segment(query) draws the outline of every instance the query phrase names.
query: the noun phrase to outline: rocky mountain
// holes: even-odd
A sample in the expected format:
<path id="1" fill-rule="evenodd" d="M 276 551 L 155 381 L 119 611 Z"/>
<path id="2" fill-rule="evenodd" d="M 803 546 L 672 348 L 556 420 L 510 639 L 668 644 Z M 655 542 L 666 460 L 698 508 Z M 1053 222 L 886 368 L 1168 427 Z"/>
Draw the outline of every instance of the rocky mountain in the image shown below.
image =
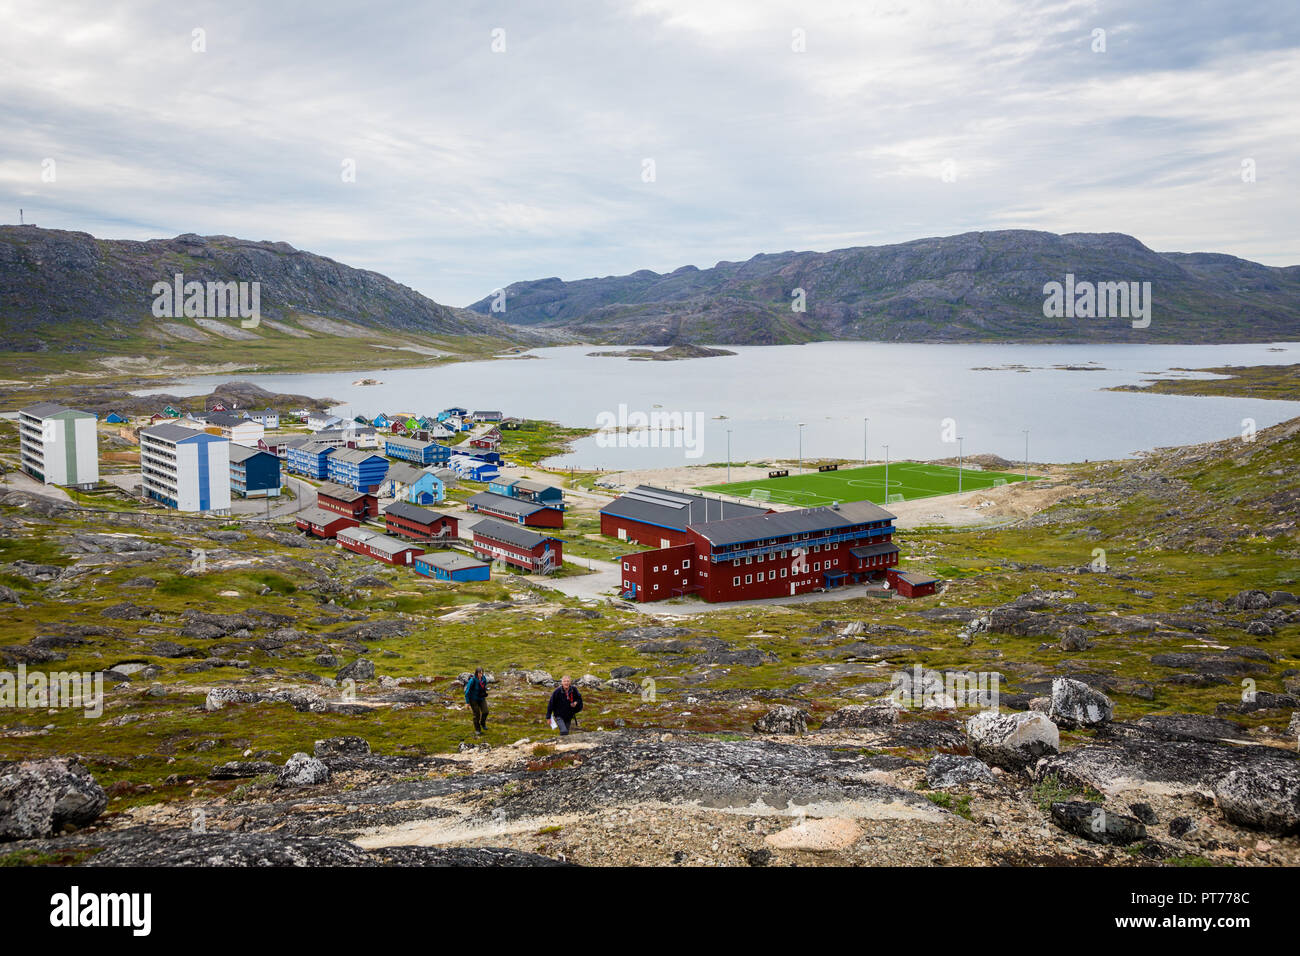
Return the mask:
<path id="1" fill-rule="evenodd" d="M 165 338 L 167 329 L 173 338 L 200 337 L 210 331 L 223 338 L 252 339 L 267 332 L 340 334 L 376 329 L 437 335 L 491 335 L 517 339 L 503 322 L 440 304 L 378 273 L 350 267 L 281 242 L 252 241 L 225 236 L 180 235 L 174 238 L 143 241 L 98 239 L 86 233 L 22 226 L 0 225 L 0 324 L 7 350 L 94 349 L 134 337 Z M 154 283 L 173 282 L 177 273 L 186 281 L 259 283 L 260 327 L 249 331 L 230 318 L 159 318 L 154 311 Z"/>
<path id="2" fill-rule="evenodd" d="M 1300 266 L 1273 268 L 1224 254 L 1157 253 L 1128 235 L 1007 230 L 922 239 L 900 244 L 829 251 L 759 254 L 745 262 L 720 262 L 707 270 L 688 265 L 663 275 L 645 269 L 628 275 L 568 281 L 552 278 L 514 283 L 506 288 L 505 312 L 492 313 L 493 296 L 469 307 L 517 326 L 562 329 L 591 341 L 644 345 L 698 342 L 721 344 L 774 344 L 836 339 L 958 342 L 967 341 L 1017 341 L 1214 342 L 1287 340 L 1300 333 Z M 1111 282 L 1150 284 L 1150 324 L 1135 329 L 1132 318 L 1044 317 L 1045 284 L 1065 281 L 1069 273 L 1077 284 Z M 799 290 L 803 290 L 805 311 L 793 310 Z"/>

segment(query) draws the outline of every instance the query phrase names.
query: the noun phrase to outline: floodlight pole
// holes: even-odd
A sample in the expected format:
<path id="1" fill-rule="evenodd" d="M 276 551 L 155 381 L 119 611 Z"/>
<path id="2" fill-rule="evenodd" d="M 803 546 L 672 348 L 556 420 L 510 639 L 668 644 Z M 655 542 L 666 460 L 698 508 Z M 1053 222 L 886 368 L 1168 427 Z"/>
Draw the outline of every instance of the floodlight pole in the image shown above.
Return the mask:
<path id="1" fill-rule="evenodd" d="M 731 429 L 726 429 L 727 439 L 727 464 L 726 479 L 727 483 L 730 483 L 731 454 Z"/>
<path id="2" fill-rule="evenodd" d="M 1026 428 L 1022 430 L 1025 436 L 1025 466 L 1024 479 L 1027 483 L 1029 476 L 1028 472 L 1029 460 L 1029 429 Z"/>
<path id="3" fill-rule="evenodd" d="M 868 456 L 868 428 L 869 418 L 864 416 L 863 451 L 863 466 L 867 466 Z"/>
<path id="4" fill-rule="evenodd" d="M 884 462 L 885 466 L 884 483 L 884 497 L 881 504 L 888 503 L 888 481 L 889 459 L 889 445 L 884 443 Z"/>
<path id="5" fill-rule="evenodd" d="M 801 475 L 803 471 L 802 458 L 802 430 L 805 426 L 806 423 L 799 422 L 798 425 L 798 471 Z"/>
<path id="6" fill-rule="evenodd" d="M 958 437 L 959 451 L 958 474 L 958 486 L 957 493 L 961 494 L 962 488 L 962 444 L 965 439 L 961 436 Z"/>

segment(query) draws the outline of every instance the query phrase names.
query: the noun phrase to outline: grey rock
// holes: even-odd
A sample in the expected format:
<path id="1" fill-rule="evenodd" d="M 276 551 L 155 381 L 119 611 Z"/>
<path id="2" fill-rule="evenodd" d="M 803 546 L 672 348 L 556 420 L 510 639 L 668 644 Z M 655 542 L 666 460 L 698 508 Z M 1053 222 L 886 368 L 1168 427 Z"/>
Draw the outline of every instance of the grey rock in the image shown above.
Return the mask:
<path id="1" fill-rule="evenodd" d="M 371 754 L 370 744 L 364 738 L 357 736 L 343 736 L 314 741 L 314 754 L 317 758 L 324 759 L 334 757 L 365 757 Z"/>
<path id="2" fill-rule="evenodd" d="M 992 783 L 996 780 L 988 766 L 974 757 L 948 754 L 938 754 L 931 759 L 926 767 L 926 784 L 932 789 L 945 789 L 973 783 Z"/>
<path id="3" fill-rule="evenodd" d="M 806 733 L 808 713 L 791 705 L 781 705 L 770 710 L 756 721 L 752 728 L 757 732 L 764 734 L 782 734 L 789 735 Z"/>
<path id="4" fill-rule="evenodd" d="M 1145 838 L 1145 826 L 1137 819 L 1108 809 L 1100 804 L 1081 801 L 1051 803 L 1050 812 L 1052 820 L 1062 829 L 1092 842 L 1109 845 L 1126 845 Z"/>
<path id="5" fill-rule="evenodd" d="M 898 709 L 891 703 L 877 704 L 851 705 L 839 708 L 825 719 L 821 726 L 821 730 L 853 728 L 872 728 L 887 727 L 898 722 Z"/>
<path id="6" fill-rule="evenodd" d="M 51 836 L 66 828 L 82 827 L 94 821 L 107 806 L 107 794 L 90 773 L 75 760 L 52 758 L 6 765 L 0 771 L 0 840 L 8 840 Z"/>
<path id="7" fill-rule="evenodd" d="M 330 775 L 330 768 L 321 760 L 300 752 L 291 756 L 279 773 L 277 781 L 281 786 L 294 787 L 319 785 L 328 782 Z"/>
<path id="8" fill-rule="evenodd" d="M 986 763 L 1008 770 L 1020 770 L 1044 756 L 1059 752 L 1059 730 L 1056 724 L 1045 715 L 1035 712 L 1021 712 L 1006 714 L 984 711 L 969 719 L 966 724 L 967 743 L 972 754 Z"/>
<path id="9" fill-rule="evenodd" d="M 338 671 L 336 675 L 336 680 L 341 681 L 349 679 L 357 681 L 374 679 L 376 673 L 373 661 L 363 658 L 358 658 Z"/>
<path id="10" fill-rule="evenodd" d="M 1215 798 L 1226 819 L 1237 825 L 1278 835 L 1289 835 L 1300 833 L 1300 760 L 1264 766 L 1244 767 L 1233 771 L 1217 781 L 1213 788 Z"/>
<path id="11" fill-rule="evenodd" d="M 1067 728 L 1094 727 L 1110 723 L 1113 718 L 1114 705 L 1106 695 L 1077 680 L 1059 677 L 1052 680 L 1051 704 L 1047 714 L 1058 726 Z"/>

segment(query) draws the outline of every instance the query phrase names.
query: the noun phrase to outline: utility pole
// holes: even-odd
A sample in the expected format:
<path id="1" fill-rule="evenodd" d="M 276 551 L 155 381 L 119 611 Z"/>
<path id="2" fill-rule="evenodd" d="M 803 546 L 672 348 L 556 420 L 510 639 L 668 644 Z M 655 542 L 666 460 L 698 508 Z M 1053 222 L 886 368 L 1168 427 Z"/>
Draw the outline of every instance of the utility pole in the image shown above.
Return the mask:
<path id="1" fill-rule="evenodd" d="M 962 461 L 963 457 L 962 452 L 962 444 L 964 440 L 963 436 L 958 436 L 959 451 L 958 474 L 958 487 L 957 492 L 960 494 L 962 490 Z"/>
<path id="2" fill-rule="evenodd" d="M 1027 483 L 1029 479 L 1029 474 L 1028 470 L 1029 466 L 1029 429 L 1026 428 L 1022 430 L 1025 436 L 1025 455 L 1024 466 L 1025 464 L 1024 479 Z"/>
<path id="3" fill-rule="evenodd" d="M 730 483 L 731 456 L 731 429 L 726 429 L 727 439 L 727 464 L 726 479 L 727 483 Z"/>
<path id="4" fill-rule="evenodd" d="M 799 422 L 798 425 L 799 447 L 798 460 L 798 473 L 802 474 L 803 470 L 802 459 L 802 430 L 805 426 L 806 423 Z"/>
<path id="5" fill-rule="evenodd" d="M 864 416 L 863 449 L 863 466 L 867 466 L 868 456 L 868 430 L 869 418 Z"/>
<path id="6" fill-rule="evenodd" d="M 883 444 L 884 452 L 885 473 L 884 478 L 884 490 L 882 504 L 888 503 L 888 487 L 889 451 L 889 444 Z"/>

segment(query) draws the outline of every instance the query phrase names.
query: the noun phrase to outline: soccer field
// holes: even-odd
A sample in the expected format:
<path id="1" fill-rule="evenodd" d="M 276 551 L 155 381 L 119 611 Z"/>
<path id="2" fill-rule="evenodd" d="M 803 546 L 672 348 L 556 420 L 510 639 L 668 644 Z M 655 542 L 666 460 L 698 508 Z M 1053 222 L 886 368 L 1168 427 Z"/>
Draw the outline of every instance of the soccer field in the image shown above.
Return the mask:
<path id="1" fill-rule="evenodd" d="M 877 465 L 826 472 L 814 471 L 777 478 L 704 486 L 698 489 L 783 504 L 810 507 L 830 505 L 834 502 L 870 501 L 881 505 L 902 500 L 911 500 L 953 493 L 958 490 L 958 469 L 954 467 L 906 462 L 898 462 L 888 465 L 888 490 L 885 489 L 885 465 Z M 969 491 L 1023 481 L 1023 474 L 961 469 L 961 491 Z"/>

